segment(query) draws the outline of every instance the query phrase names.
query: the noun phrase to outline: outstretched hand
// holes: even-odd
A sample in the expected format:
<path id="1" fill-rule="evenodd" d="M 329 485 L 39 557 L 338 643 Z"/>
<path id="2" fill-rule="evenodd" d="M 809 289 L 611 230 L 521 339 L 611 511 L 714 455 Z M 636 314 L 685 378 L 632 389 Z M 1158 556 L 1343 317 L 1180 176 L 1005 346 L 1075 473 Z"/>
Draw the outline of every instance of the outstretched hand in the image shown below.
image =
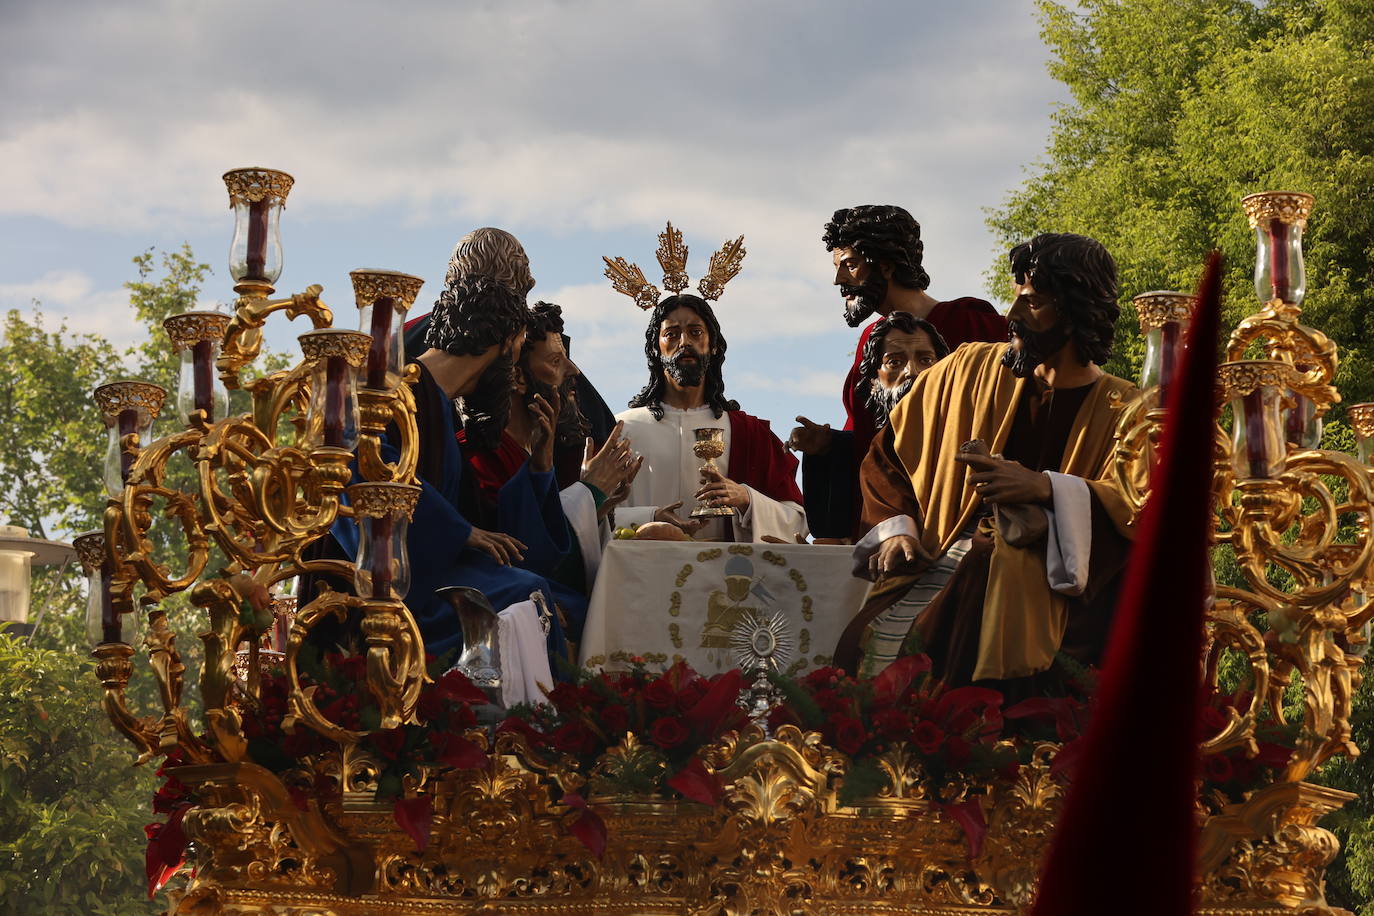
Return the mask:
<path id="1" fill-rule="evenodd" d="M 802 453 L 806 455 L 816 455 L 823 454 L 829 450 L 832 444 L 833 434 L 829 424 L 819 425 L 802 416 L 796 416 L 796 421 L 802 425 L 792 429 L 787 442 L 788 448 Z"/>
<path id="2" fill-rule="evenodd" d="M 523 560 L 523 550 L 527 548 L 522 542 L 511 536 L 503 533 L 484 530 L 474 526 L 465 545 L 467 547 L 487 553 L 504 566 Z"/>
<path id="3" fill-rule="evenodd" d="M 1052 502 L 1053 492 L 1049 477 L 1045 473 L 1033 471 L 1013 460 L 967 452 L 960 452 L 954 456 L 956 460 L 966 464 L 972 472 L 968 476 L 968 482 L 982 499 L 991 504 L 1024 504 L 1047 505 Z"/>
<path id="4" fill-rule="evenodd" d="M 617 423 L 600 450 L 596 450 L 592 438 L 587 438 L 580 480 L 608 495 L 615 492 L 624 480 L 635 460 L 629 439 L 620 437 L 624 425 L 622 421 Z"/>
<path id="5" fill-rule="evenodd" d="M 609 492 L 607 498 L 598 510 L 598 519 L 604 519 L 614 508 L 622 503 L 627 499 L 634 481 L 638 474 L 644 462 L 644 457 L 640 455 L 635 458 L 621 482 L 613 491 Z"/>

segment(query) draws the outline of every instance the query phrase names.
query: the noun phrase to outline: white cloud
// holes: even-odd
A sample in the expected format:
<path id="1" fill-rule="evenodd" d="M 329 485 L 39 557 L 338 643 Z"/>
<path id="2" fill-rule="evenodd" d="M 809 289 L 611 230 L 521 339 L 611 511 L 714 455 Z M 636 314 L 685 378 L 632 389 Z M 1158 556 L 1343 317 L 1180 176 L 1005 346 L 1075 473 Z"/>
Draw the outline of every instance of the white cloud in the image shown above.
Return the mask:
<path id="1" fill-rule="evenodd" d="M 0 284 L 0 308 L 17 309 L 26 313 L 37 303 L 46 327 L 55 330 L 64 320 L 71 332 L 101 335 L 120 348 L 143 338 L 142 329 L 134 323 L 127 292 L 122 289 L 97 289 L 91 277 L 79 270 L 48 271 L 34 281 Z"/>

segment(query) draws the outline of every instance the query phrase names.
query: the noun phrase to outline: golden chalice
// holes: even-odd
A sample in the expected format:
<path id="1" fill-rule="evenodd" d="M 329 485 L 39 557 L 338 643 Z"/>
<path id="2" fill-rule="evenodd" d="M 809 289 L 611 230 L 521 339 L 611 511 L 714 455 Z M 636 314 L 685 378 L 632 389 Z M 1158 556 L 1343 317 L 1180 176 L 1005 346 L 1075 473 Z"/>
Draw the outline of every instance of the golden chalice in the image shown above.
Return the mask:
<path id="1" fill-rule="evenodd" d="M 719 469 L 715 463 L 715 459 L 723 455 L 725 450 L 722 428 L 698 428 L 694 430 L 696 440 L 693 447 L 693 453 L 704 461 L 700 469 L 704 483 L 708 471 L 719 473 Z M 692 518 L 736 516 L 737 512 L 733 506 L 711 506 L 703 503 L 697 506 L 691 513 Z"/>

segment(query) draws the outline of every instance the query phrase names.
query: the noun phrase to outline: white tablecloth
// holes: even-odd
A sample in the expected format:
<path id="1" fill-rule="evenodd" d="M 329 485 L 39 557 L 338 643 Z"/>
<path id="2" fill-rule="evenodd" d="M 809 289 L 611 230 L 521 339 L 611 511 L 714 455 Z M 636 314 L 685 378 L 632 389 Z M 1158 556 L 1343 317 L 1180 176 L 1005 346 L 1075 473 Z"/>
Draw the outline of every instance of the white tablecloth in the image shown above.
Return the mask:
<path id="1" fill-rule="evenodd" d="M 741 652 L 766 652 L 776 643 L 782 671 L 803 672 L 829 663 L 840 634 L 862 605 L 870 584 L 851 575 L 852 547 L 836 546 L 613 540 L 607 546 L 592 594 L 580 651 L 581 664 L 592 667 L 625 668 L 631 656 L 640 655 L 653 666 L 666 666 L 681 658 L 706 676 L 741 665 Z"/>

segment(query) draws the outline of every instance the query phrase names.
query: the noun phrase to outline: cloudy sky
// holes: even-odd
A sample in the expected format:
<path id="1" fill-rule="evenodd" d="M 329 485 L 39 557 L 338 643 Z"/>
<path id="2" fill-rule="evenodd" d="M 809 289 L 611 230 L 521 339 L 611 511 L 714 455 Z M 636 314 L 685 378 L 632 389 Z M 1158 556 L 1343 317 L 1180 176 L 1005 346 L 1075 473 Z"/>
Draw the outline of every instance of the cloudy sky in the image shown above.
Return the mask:
<path id="1" fill-rule="evenodd" d="M 132 318 L 121 284 L 133 277 L 132 255 L 187 242 L 215 269 L 205 301 L 232 299 L 225 261 L 232 225 L 220 173 L 247 164 L 284 169 L 297 178 L 283 220 L 283 294 L 320 282 L 341 326 L 356 322 L 347 272 L 358 267 L 394 268 L 426 278 L 417 312 L 434 300 L 453 243 L 470 228 L 494 224 L 516 233 L 531 255 L 536 297 L 564 304 L 578 362 L 616 410 L 644 383 L 643 315 L 602 279 L 601 255 L 625 255 L 656 281 L 655 236 L 668 218 L 684 231 L 694 283 L 718 244 L 743 232 L 749 255 L 718 307 L 730 344 L 726 390 L 785 434 L 795 414 L 839 421 L 839 387 L 857 336 L 843 324 L 820 229 L 834 208 L 860 203 L 902 203 L 921 220 L 935 297 L 981 294 L 994 247 L 983 210 L 1002 201 L 1044 149 L 1052 113 L 1066 96 L 1047 76 L 1032 0 L 994 0 L 821 3 L 810 0 L 539 0 L 398 2 L 4 2 L 0 5 L 0 161 L 7 179 L 0 207 L 0 307 L 22 307 L 39 298 L 47 314 L 126 343 Z M 292 348 L 299 329 L 282 319 L 268 338 L 278 349 Z"/>

